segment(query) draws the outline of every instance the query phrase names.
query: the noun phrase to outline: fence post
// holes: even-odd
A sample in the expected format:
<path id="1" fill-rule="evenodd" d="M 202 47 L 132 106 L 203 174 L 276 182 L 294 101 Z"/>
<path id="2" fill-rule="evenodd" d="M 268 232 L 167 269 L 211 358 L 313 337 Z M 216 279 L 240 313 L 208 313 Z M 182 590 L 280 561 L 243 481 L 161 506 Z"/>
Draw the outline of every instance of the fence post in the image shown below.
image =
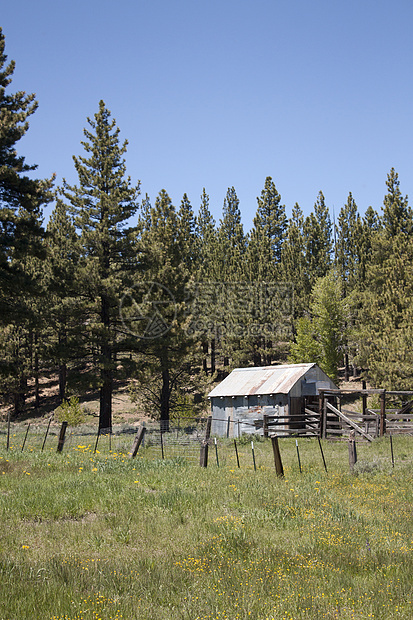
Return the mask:
<path id="1" fill-rule="evenodd" d="M 323 462 L 325 471 L 327 472 L 327 468 L 325 459 L 323 449 L 321 443 L 320 437 L 318 437 L 318 442 L 320 450 L 322 457 Z"/>
<path id="2" fill-rule="evenodd" d="M 23 452 L 26 442 L 27 438 L 31 423 L 29 423 L 27 428 L 26 431 L 24 439 L 22 446 L 21 452 Z"/>
<path id="3" fill-rule="evenodd" d="M 298 440 L 296 438 L 296 449 L 298 461 L 299 468 L 300 474 L 302 473 L 301 462 L 300 457 L 298 444 Z"/>
<path id="4" fill-rule="evenodd" d="M 57 449 L 57 452 L 62 452 L 64 444 L 66 431 L 68 423 L 67 421 L 63 421 L 62 424 L 60 431 Z"/>
<path id="5" fill-rule="evenodd" d="M 227 428 L 226 437 L 229 438 L 230 430 L 231 417 L 229 416 L 228 415 L 227 424 Z"/>
<path id="6" fill-rule="evenodd" d="M 366 393 L 362 393 L 362 411 L 363 419 L 364 421 L 364 416 L 366 416 L 367 404 L 367 395 Z M 362 390 L 366 390 L 366 382 L 364 379 L 362 382 Z"/>
<path id="7" fill-rule="evenodd" d="M 44 440 L 43 442 L 41 451 L 43 452 L 46 442 L 46 440 L 48 435 L 51 422 L 52 418 L 50 418 L 48 424 L 45 435 Z"/>
<path id="8" fill-rule="evenodd" d="M 165 458 L 164 452 L 163 435 L 162 428 L 161 426 L 160 436 L 161 450 L 162 456 L 162 460 L 166 459 Z"/>
<path id="9" fill-rule="evenodd" d="M 217 466 L 219 469 L 219 462 L 218 453 L 217 440 L 215 436 L 214 441 L 215 446 L 216 460 Z"/>
<path id="10" fill-rule="evenodd" d="M 97 451 L 98 444 L 100 436 L 100 428 L 98 428 L 98 430 L 95 444 L 94 453 L 98 452 Z"/>
<path id="11" fill-rule="evenodd" d="M 263 414 L 263 433 L 264 437 L 268 437 L 268 415 Z"/>
<path id="12" fill-rule="evenodd" d="M 350 471 L 353 472 L 355 464 L 356 464 L 357 460 L 356 444 L 355 439 L 355 430 L 351 430 L 348 442 L 349 457 L 349 461 Z"/>
<path id="13" fill-rule="evenodd" d="M 385 403 L 386 391 L 384 390 L 380 395 L 380 436 L 384 436 L 386 432 L 386 407 Z"/>
<path id="14" fill-rule="evenodd" d="M 325 430 L 324 409 L 324 394 L 323 390 L 319 390 L 319 407 L 320 429 L 320 437 L 325 438 L 325 434 L 326 430 Z"/>
<path id="15" fill-rule="evenodd" d="M 9 450 L 10 440 L 10 427 L 11 415 L 10 408 L 8 412 L 7 427 L 7 433 L 6 448 L 7 452 Z"/>
<path id="16" fill-rule="evenodd" d="M 208 463 L 208 444 L 203 441 L 201 445 L 200 454 L 200 466 L 206 468 Z"/>
<path id="17" fill-rule="evenodd" d="M 138 452 L 140 446 L 144 438 L 145 433 L 146 429 L 145 426 L 141 426 L 138 431 L 135 437 L 131 450 L 129 454 L 130 458 L 135 458 Z"/>
<path id="18" fill-rule="evenodd" d="M 255 459 L 254 444 L 252 440 L 251 443 L 252 455 L 253 459 L 254 471 L 256 471 L 256 463 Z"/>
<path id="19" fill-rule="evenodd" d="M 327 405 L 329 401 L 325 397 L 323 394 L 323 433 L 322 438 L 325 439 L 327 438 Z"/>
<path id="20" fill-rule="evenodd" d="M 274 459 L 274 462 L 277 475 L 277 476 L 282 477 L 284 476 L 283 468 L 278 442 L 278 437 L 276 436 L 271 436 Z"/>
<path id="21" fill-rule="evenodd" d="M 236 456 L 238 469 L 239 467 L 240 469 L 240 464 L 238 452 L 236 441 L 236 439 L 234 439 L 234 444 Z"/>
<path id="22" fill-rule="evenodd" d="M 212 420 L 212 416 L 208 416 L 207 420 L 207 424 L 205 434 L 205 438 L 201 444 L 200 457 L 200 466 L 206 468 L 208 461 L 208 444 L 210 437 Z"/>
<path id="23" fill-rule="evenodd" d="M 211 415 L 207 417 L 207 422 L 205 434 L 205 441 L 208 441 L 210 438 L 212 421 L 212 417 Z"/>

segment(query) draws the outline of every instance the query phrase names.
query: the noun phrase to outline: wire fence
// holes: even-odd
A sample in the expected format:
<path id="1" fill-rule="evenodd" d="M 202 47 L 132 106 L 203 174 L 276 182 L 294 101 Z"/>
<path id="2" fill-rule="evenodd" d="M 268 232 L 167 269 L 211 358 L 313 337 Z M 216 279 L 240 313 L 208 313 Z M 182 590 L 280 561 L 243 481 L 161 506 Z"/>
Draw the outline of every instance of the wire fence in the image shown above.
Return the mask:
<path id="1" fill-rule="evenodd" d="M 25 452 L 43 452 L 47 453 L 61 451 L 67 454 L 78 452 L 83 454 L 96 455 L 101 459 L 121 457 L 123 462 L 133 456 L 149 461 L 174 459 L 198 467 L 237 469 L 252 470 L 275 468 L 277 475 L 283 475 L 281 457 L 278 450 L 278 438 L 274 436 L 271 440 L 261 436 L 244 435 L 240 438 L 208 437 L 208 426 L 201 424 L 185 428 L 170 428 L 169 432 L 161 432 L 160 428 L 126 425 L 112 429 L 111 433 L 99 432 L 93 427 L 82 427 L 68 428 L 62 448 L 59 451 L 61 428 L 56 423 L 38 424 L 32 423 L 25 425 L 0 423 L 0 451 L 8 450 L 12 453 Z M 320 437 L 302 437 L 294 440 L 296 453 L 293 466 L 302 470 L 301 447 L 305 454 L 304 467 L 323 467 L 327 473 L 327 465 Z M 351 449 L 350 470 L 353 471 L 357 458 L 354 438 L 349 444 L 349 458 Z M 393 436 L 390 435 L 389 453 L 393 468 L 395 460 L 393 448 Z M 281 453 L 284 449 L 283 442 L 288 441 L 290 445 L 293 438 L 280 437 Z M 141 439 L 137 453 L 133 454 L 133 448 L 140 435 Z M 289 452 L 291 461 L 291 445 Z M 268 446 L 272 443 L 272 450 Z"/>
<path id="2" fill-rule="evenodd" d="M 175 427 L 170 427 L 169 432 L 164 432 L 152 425 L 145 427 L 146 432 L 140 451 L 145 454 L 145 458 L 173 458 L 180 457 L 192 461 L 199 461 L 200 446 L 205 436 L 205 420 L 196 418 L 192 422 L 186 419 L 184 424 L 180 423 Z M 127 455 L 131 450 L 133 442 L 139 427 L 135 425 L 123 425 L 115 426 L 110 430 L 99 430 L 90 426 L 83 425 L 78 427 L 67 427 L 61 446 L 61 451 L 80 450 L 87 450 L 94 453 L 114 453 Z M 45 424 L 31 423 L 25 424 L 14 424 L 0 423 L 0 448 L 13 451 L 28 452 L 58 451 L 62 425 L 50 421 Z"/>
<path id="3" fill-rule="evenodd" d="M 268 451 L 264 451 L 262 444 L 263 438 L 257 438 L 253 442 L 250 435 L 234 440 L 223 438 L 210 438 L 206 442 L 206 418 L 197 418 L 191 421 L 187 419 L 174 427 L 171 426 L 168 432 L 164 432 L 154 425 L 145 426 L 145 432 L 139 448 L 139 457 L 147 460 L 166 459 L 178 459 L 194 465 L 201 465 L 201 448 L 208 443 L 208 467 L 257 468 L 263 465 L 271 465 L 271 461 L 268 457 Z M 99 431 L 91 426 L 67 427 L 61 450 L 66 453 L 74 451 L 105 455 L 121 455 L 130 456 L 137 433 L 143 426 L 129 425 L 114 426 L 111 432 Z M 50 421 L 42 424 L 32 422 L 27 424 L 13 423 L 8 427 L 7 423 L 0 423 L 0 448 L 16 452 L 55 452 L 59 450 L 59 441 L 62 425 Z M 231 449 L 222 450 L 224 441 L 231 444 Z"/>

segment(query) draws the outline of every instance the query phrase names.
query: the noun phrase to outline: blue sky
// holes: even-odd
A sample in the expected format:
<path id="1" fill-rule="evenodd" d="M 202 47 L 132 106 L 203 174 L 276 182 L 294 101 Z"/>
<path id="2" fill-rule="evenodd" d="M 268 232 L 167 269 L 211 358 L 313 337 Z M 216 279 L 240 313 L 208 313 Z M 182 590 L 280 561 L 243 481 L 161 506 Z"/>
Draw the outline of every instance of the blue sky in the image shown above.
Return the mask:
<path id="1" fill-rule="evenodd" d="M 81 142 L 87 117 L 97 112 L 99 99 L 104 100 L 129 144 L 126 159 L 129 174 L 135 183 L 140 179 L 142 194 L 148 193 L 153 200 L 164 187 L 177 207 L 186 191 L 196 212 L 203 186 L 209 195 L 212 214 L 219 220 L 227 187 L 236 187 L 246 231 L 251 225 L 266 176 L 272 176 L 289 216 L 296 201 L 308 215 L 321 189 L 331 212 L 337 215 L 351 190 L 362 214 L 369 205 L 381 210 L 387 174 L 393 165 L 398 173 L 403 194 L 413 195 L 412 155 L 413 133 L 413 36 L 413 3 L 409 0 L 211 0 L 202 3 L 196 0 L 70 0 L 22 0 L 2 6 L 0 25 L 6 37 L 6 54 L 17 62 L 10 93 L 20 89 L 36 93 L 39 104 L 26 137 L 20 142 L 19 153 L 38 166 L 38 176 L 45 177 L 55 172 L 59 180 L 77 181 L 71 155 L 82 155 Z"/>

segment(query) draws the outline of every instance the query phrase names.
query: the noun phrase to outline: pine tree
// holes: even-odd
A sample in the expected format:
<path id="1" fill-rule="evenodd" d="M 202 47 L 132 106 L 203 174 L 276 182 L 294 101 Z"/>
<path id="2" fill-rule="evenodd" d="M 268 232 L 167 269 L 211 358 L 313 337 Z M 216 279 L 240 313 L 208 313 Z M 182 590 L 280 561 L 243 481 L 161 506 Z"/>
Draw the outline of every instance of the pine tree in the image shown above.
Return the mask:
<path id="1" fill-rule="evenodd" d="M 217 249 L 217 238 L 216 223 L 209 209 L 209 197 L 204 188 L 203 189 L 200 206 L 196 220 L 197 250 L 198 250 L 197 271 L 197 281 L 206 282 L 216 279 L 215 266 L 215 257 Z"/>
<path id="2" fill-rule="evenodd" d="M 182 258 L 191 274 L 195 271 L 197 258 L 197 248 L 196 221 L 195 216 L 190 202 L 186 193 L 185 193 L 182 199 L 180 208 L 178 212 L 179 227 Z"/>
<path id="3" fill-rule="evenodd" d="M 27 164 L 24 157 L 17 154 L 17 144 L 29 129 L 28 119 L 36 110 L 38 105 L 34 95 L 23 92 L 8 94 L 7 90 L 11 83 L 15 67 L 14 60 L 8 64 L 5 52 L 5 38 L 0 27 L 0 337 L 2 354 L 0 359 L 1 391 L 7 400 L 11 400 L 16 414 L 22 412 L 27 392 L 27 380 L 36 367 L 38 358 L 35 343 L 39 322 L 39 307 L 36 300 L 40 293 L 39 272 L 36 257 L 44 258 L 45 252 L 42 222 L 42 207 L 52 199 L 51 190 L 53 179 L 43 180 L 32 178 L 36 166 Z"/>
<path id="4" fill-rule="evenodd" d="M 360 247 L 360 262 L 358 272 L 358 289 L 363 289 L 366 276 L 366 270 L 372 259 L 372 241 L 374 237 L 381 228 L 380 218 L 376 212 L 370 205 L 361 219 L 361 226 L 359 223 L 357 236 L 358 236 Z"/>
<path id="5" fill-rule="evenodd" d="M 409 234 L 413 231 L 413 217 L 412 210 L 408 204 L 408 198 L 402 196 L 400 189 L 400 182 L 394 168 L 392 168 L 387 176 L 386 184 L 388 191 L 384 198 L 383 205 L 383 225 L 387 235 L 391 238 L 400 233 Z"/>
<path id="6" fill-rule="evenodd" d="M 258 206 L 249 240 L 247 258 L 251 281 L 268 282 L 275 282 L 279 276 L 278 270 L 281 260 L 282 248 L 286 233 L 287 221 L 285 210 L 285 206 L 281 204 L 281 198 L 271 177 L 267 177 L 261 195 L 257 198 Z"/>
<path id="7" fill-rule="evenodd" d="M 374 387 L 397 390 L 410 388 L 413 380 L 413 360 L 412 337 L 413 314 L 412 310 L 413 294 L 413 241 L 411 237 L 402 232 L 392 238 L 388 237 L 386 231 L 380 229 L 372 238 L 371 262 L 366 266 L 366 274 L 364 286 L 359 298 L 359 306 L 353 338 L 357 344 L 357 361 Z"/>
<path id="8" fill-rule="evenodd" d="M 246 266 L 246 255 L 247 241 L 244 234 L 238 198 L 234 187 L 230 187 L 227 192 L 224 200 L 221 219 L 217 235 L 218 244 L 215 256 L 216 292 L 216 300 L 214 309 L 216 313 L 214 319 L 217 334 L 216 347 L 220 352 L 225 370 L 229 366 L 231 358 L 235 358 L 240 349 L 240 341 L 247 318 L 248 311 L 244 303 L 244 298 L 240 283 L 247 281 Z"/>
<path id="9" fill-rule="evenodd" d="M 309 305 L 310 286 L 306 279 L 307 275 L 305 265 L 305 242 L 303 228 L 304 220 L 303 213 L 297 202 L 293 208 L 291 217 L 288 223 L 285 240 L 282 248 L 281 261 L 281 271 L 283 282 L 293 290 L 293 317 L 295 320 L 303 316 Z"/>
<path id="10" fill-rule="evenodd" d="M 306 241 L 306 247 L 305 251 L 307 280 L 311 288 L 317 278 L 325 276 L 330 268 L 332 261 L 332 251 L 333 247 L 332 236 L 332 226 L 330 217 L 323 193 L 320 190 L 314 207 L 314 211 L 305 219 L 304 226 L 304 237 Z"/>
<path id="11" fill-rule="evenodd" d="M 392 168 L 386 183 L 388 190 L 383 203 L 383 216 L 380 222 L 376 213 L 370 208 L 366 214 L 363 224 L 363 254 L 364 260 L 362 285 L 356 300 L 357 321 L 354 327 L 353 338 L 357 345 L 357 361 L 375 387 L 383 387 L 389 389 L 408 389 L 413 379 L 412 330 L 413 270 L 412 212 L 407 199 L 401 196 L 397 174 Z"/>
<path id="12" fill-rule="evenodd" d="M 14 259 L 14 265 L 29 286 L 20 292 L 19 304 L 15 316 L 10 318 L 7 326 L 0 326 L 4 340 L 3 344 L 0 348 L 2 355 L 0 366 L 3 375 L 1 389 L 6 401 L 13 405 L 14 415 L 17 416 L 24 411 L 28 392 L 28 380 L 34 377 L 34 407 L 38 408 L 40 403 L 39 382 L 39 367 L 41 343 L 40 336 L 45 318 L 45 308 L 47 304 L 47 297 L 44 282 L 44 260 L 35 256 L 27 255 L 19 259 Z"/>
<path id="13" fill-rule="evenodd" d="M 350 191 L 346 204 L 345 204 L 340 211 L 338 219 L 338 225 L 336 229 L 335 261 L 337 269 L 342 281 L 343 289 L 343 295 L 345 296 L 355 287 L 360 261 L 361 227 L 357 206 Z"/>
<path id="14" fill-rule="evenodd" d="M 83 305 L 78 295 L 79 269 L 79 264 L 81 249 L 80 240 L 71 217 L 66 206 L 62 201 L 58 200 L 49 220 L 47 228 L 47 242 L 48 254 L 44 274 L 45 286 L 48 291 L 48 297 L 46 309 L 49 327 L 46 340 L 46 353 L 49 359 L 57 366 L 59 387 L 59 402 L 63 402 L 65 398 L 69 367 L 76 368 L 75 360 L 87 358 L 87 351 L 82 343 L 82 331 L 80 327 L 82 323 Z"/>
<path id="15" fill-rule="evenodd" d="M 34 292 L 33 283 L 27 270 L 22 266 L 26 258 L 32 256 L 40 256 L 44 254 L 42 219 L 42 206 L 52 199 L 51 188 L 53 180 L 40 180 L 29 177 L 29 173 L 35 170 L 37 166 L 27 164 L 23 156 L 17 155 L 16 146 L 18 142 L 26 133 L 29 127 L 28 119 L 35 111 L 38 105 L 34 95 L 21 92 L 8 95 L 6 91 L 12 81 L 15 65 L 13 60 L 7 65 L 7 57 L 5 53 L 5 38 L 0 27 L 0 318 L 0 323 L 6 324 L 9 320 L 15 320 L 18 314 L 23 317 L 27 309 L 19 302 L 26 295 Z"/>
<path id="16" fill-rule="evenodd" d="M 219 280 L 222 282 L 229 282 L 240 281 L 244 276 L 244 263 L 246 247 L 246 240 L 244 235 L 238 198 L 234 186 L 228 189 L 223 205 L 222 216 L 218 231 L 218 266 Z"/>
<path id="17" fill-rule="evenodd" d="M 100 399 L 99 429 L 110 429 L 112 425 L 112 395 L 116 353 L 120 346 L 116 339 L 119 320 L 119 301 L 137 265 L 133 243 L 135 228 L 128 225 L 129 219 L 137 213 L 139 186 L 132 187 L 130 178 L 126 176 L 125 154 L 128 142 L 119 143 L 119 130 L 104 102 L 100 101 L 99 110 L 92 119 L 87 119 L 90 129 L 84 129 L 85 140 L 81 143 L 86 153 L 85 157 L 72 157 L 78 176 L 78 185 L 70 185 L 65 181 L 61 192 L 70 205 L 75 217 L 75 224 L 81 233 L 82 256 L 82 288 L 81 293 L 88 302 L 87 312 L 89 317 L 87 327 L 91 344 L 96 344 L 99 373 Z"/>
<path id="18" fill-rule="evenodd" d="M 131 293 L 129 305 L 125 305 L 122 311 L 131 333 L 135 335 L 135 347 L 137 354 L 137 364 L 136 373 L 139 384 L 139 389 L 146 402 L 152 404 L 152 413 L 156 412 L 163 430 L 168 430 L 170 418 L 174 402 L 174 395 L 178 393 L 182 382 L 187 383 L 190 372 L 190 353 L 194 346 L 193 333 L 188 329 L 191 319 L 188 315 L 186 302 L 187 288 L 190 276 L 187 257 L 185 253 L 188 229 L 186 216 L 181 220 L 167 192 L 163 189 L 157 197 L 154 206 L 147 209 L 145 217 L 140 219 L 138 245 L 144 267 L 136 286 Z M 180 213 L 188 213 L 186 209 Z"/>
<path id="19" fill-rule="evenodd" d="M 216 257 L 218 246 L 216 223 L 209 209 L 209 196 L 203 187 L 200 205 L 196 219 L 196 240 L 197 255 L 195 263 L 196 268 L 194 273 L 195 282 L 191 300 L 193 319 L 193 329 L 199 336 L 203 352 L 203 373 L 214 375 L 216 364 L 215 356 L 217 335 L 215 328 L 216 322 L 215 284 L 217 280 L 216 267 Z"/>
<path id="20" fill-rule="evenodd" d="M 274 357 L 280 358 L 282 354 L 282 334 L 285 318 L 282 308 L 286 293 L 285 285 L 281 280 L 281 261 L 282 249 L 285 239 L 287 223 L 285 212 L 285 206 L 281 204 L 281 198 L 271 177 L 267 177 L 261 195 L 257 199 L 258 205 L 256 214 L 253 221 L 253 227 L 249 236 L 246 254 L 246 273 L 251 285 L 245 296 L 251 302 L 251 308 L 245 317 L 245 331 L 239 347 L 242 356 L 239 361 L 246 363 L 252 358 L 254 365 L 269 365 Z"/>

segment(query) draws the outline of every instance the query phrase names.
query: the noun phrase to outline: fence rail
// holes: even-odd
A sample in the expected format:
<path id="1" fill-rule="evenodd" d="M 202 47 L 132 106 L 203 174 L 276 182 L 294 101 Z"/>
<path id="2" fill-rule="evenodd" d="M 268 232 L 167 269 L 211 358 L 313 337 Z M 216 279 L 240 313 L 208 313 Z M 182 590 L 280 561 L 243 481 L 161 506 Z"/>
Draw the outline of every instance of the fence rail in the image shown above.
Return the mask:
<path id="1" fill-rule="evenodd" d="M 320 432 L 320 418 L 319 414 L 306 408 L 305 413 L 277 416 L 263 415 L 264 420 L 263 424 L 264 434 L 267 437 L 271 435 L 284 436 L 298 436 L 302 437 L 319 436 Z"/>
<path id="2" fill-rule="evenodd" d="M 363 390 L 320 390 L 319 410 L 321 415 L 321 436 L 325 438 L 329 436 L 347 436 L 351 430 L 355 430 L 360 436 L 370 441 L 374 438 L 388 434 L 413 434 L 413 400 L 404 401 L 406 397 L 413 397 L 413 391 Z M 341 405 L 344 398 L 361 396 L 362 402 L 362 411 L 358 412 Z M 373 395 L 380 398 L 380 409 L 367 408 L 367 397 Z M 395 398 L 402 402 L 401 407 L 394 407 Z M 331 401 L 335 401 L 335 407 Z M 389 407 L 390 402 L 394 404 Z"/>

